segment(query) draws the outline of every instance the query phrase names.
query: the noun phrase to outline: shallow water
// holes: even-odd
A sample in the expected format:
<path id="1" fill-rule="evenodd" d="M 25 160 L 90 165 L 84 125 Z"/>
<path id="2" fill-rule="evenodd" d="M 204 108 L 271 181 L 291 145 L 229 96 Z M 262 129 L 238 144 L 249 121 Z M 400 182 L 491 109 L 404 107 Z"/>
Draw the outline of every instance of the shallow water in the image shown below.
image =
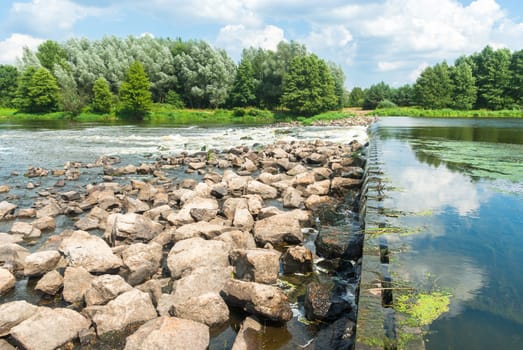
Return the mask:
<path id="1" fill-rule="evenodd" d="M 389 246 L 391 261 L 388 267 L 394 285 L 409 286 L 426 293 L 441 291 L 451 295 L 449 310 L 424 329 L 426 349 L 523 349 L 523 275 L 520 270 L 523 259 L 523 126 L 520 120 L 504 120 L 383 118 L 373 128 L 373 135 L 377 144 L 384 187 L 383 212 L 383 224 L 392 229 L 383 238 Z"/>

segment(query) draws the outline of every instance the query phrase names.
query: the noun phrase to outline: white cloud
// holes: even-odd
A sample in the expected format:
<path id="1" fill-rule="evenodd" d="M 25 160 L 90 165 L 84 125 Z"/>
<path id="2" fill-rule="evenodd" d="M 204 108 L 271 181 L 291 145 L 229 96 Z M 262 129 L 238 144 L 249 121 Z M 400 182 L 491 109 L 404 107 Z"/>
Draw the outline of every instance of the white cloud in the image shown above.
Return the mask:
<path id="1" fill-rule="evenodd" d="M 233 57 L 238 58 L 243 48 L 251 47 L 258 47 L 271 50 L 276 50 L 278 43 L 285 40 L 284 31 L 280 28 L 272 25 L 268 25 L 262 28 L 251 28 L 239 23 L 238 25 L 227 25 L 221 28 L 216 41 L 218 46 L 225 48 Z"/>
<path id="2" fill-rule="evenodd" d="M 379 61 L 377 65 L 378 71 L 384 72 L 396 70 L 403 67 L 406 63 L 403 61 Z"/>
<path id="3" fill-rule="evenodd" d="M 411 81 L 415 81 L 421 74 L 426 68 L 430 66 L 427 62 L 424 62 L 420 64 L 409 74 L 409 78 Z"/>
<path id="4" fill-rule="evenodd" d="M 323 48 L 328 47 L 344 47 L 350 43 L 354 39 L 351 33 L 344 25 L 330 25 L 332 26 L 324 25 L 326 26 L 321 26 L 315 30 L 309 33 L 309 34 L 304 40 L 308 47 L 315 49 Z"/>
<path id="5" fill-rule="evenodd" d="M 23 48 L 27 47 L 30 49 L 36 49 L 44 40 L 27 35 L 23 34 L 19 34 L 15 33 L 6 39 L 0 42 L 0 64 L 14 64 L 17 58 L 22 56 Z"/>
<path id="6" fill-rule="evenodd" d="M 105 11 L 101 8 L 83 6 L 69 0 L 33 0 L 30 2 L 14 2 L 10 10 L 10 14 L 11 20 L 15 26 L 22 26 L 36 33 L 41 33 L 47 35 L 51 33 L 68 31 L 72 30 L 76 22 L 90 16 L 99 16 Z"/>

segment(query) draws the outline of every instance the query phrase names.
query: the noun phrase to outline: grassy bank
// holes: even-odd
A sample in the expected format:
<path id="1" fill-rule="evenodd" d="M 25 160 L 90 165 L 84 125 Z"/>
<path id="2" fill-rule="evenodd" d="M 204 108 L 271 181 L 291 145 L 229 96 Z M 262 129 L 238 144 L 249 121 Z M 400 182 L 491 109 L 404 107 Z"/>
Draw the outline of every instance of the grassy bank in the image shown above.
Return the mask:
<path id="1" fill-rule="evenodd" d="M 523 117 L 523 111 L 519 110 L 501 110 L 497 111 L 483 110 L 466 110 L 440 109 L 430 110 L 413 107 L 396 107 L 392 108 L 377 109 L 368 113 L 369 115 L 384 116 L 397 116 L 420 117 L 441 117 L 448 118 L 452 117 L 465 118 L 480 118 L 484 117 L 489 118 L 519 118 Z"/>

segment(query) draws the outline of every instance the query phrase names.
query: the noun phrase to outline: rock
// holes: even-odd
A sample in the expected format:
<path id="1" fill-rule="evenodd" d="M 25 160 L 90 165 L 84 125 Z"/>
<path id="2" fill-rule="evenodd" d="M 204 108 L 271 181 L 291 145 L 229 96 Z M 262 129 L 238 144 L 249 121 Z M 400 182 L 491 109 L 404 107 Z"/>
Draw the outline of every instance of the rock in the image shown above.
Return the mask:
<path id="1" fill-rule="evenodd" d="M 41 237 L 41 231 L 29 223 L 17 221 L 18 222 L 14 222 L 10 230 L 10 233 L 16 235 L 21 235 L 25 238 L 28 239 L 32 239 Z"/>
<path id="2" fill-rule="evenodd" d="M 25 176 L 29 178 L 38 177 L 44 177 L 48 175 L 49 171 L 45 169 L 38 167 L 30 166 L 27 171 L 24 175 Z"/>
<path id="3" fill-rule="evenodd" d="M 352 309 L 351 304 L 345 299 L 346 290 L 345 286 L 329 284 L 321 284 L 316 282 L 312 282 L 307 287 L 304 304 L 306 318 L 310 320 L 331 321 L 335 320 L 342 316 L 350 313 Z"/>
<path id="4" fill-rule="evenodd" d="M 262 246 L 268 243 L 275 245 L 283 243 L 298 244 L 304 240 L 299 221 L 297 219 L 291 218 L 285 214 L 279 214 L 257 221 L 254 227 L 254 236 L 257 244 Z"/>
<path id="5" fill-rule="evenodd" d="M 10 187 L 6 185 L 0 185 L 0 193 L 8 193 L 10 191 Z"/>
<path id="6" fill-rule="evenodd" d="M 305 173 L 309 170 L 306 167 L 301 164 L 297 164 L 297 165 L 288 171 L 287 170 L 287 175 L 291 176 L 295 176 L 299 174 Z"/>
<path id="7" fill-rule="evenodd" d="M 175 242 L 190 238 L 201 237 L 207 239 L 211 239 L 218 236 L 229 229 L 221 225 L 210 224 L 210 223 L 203 221 L 195 223 L 187 224 L 180 227 L 174 231 L 174 240 Z"/>
<path id="8" fill-rule="evenodd" d="M 316 249 L 316 253 L 320 256 L 328 259 L 341 258 L 341 257 L 352 260 L 356 260 L 360 258 L 362 254 L 364 236 L 361 234 L 357 234 L 351 233 L 349 228 L 345 226 L 322 226 L 315 241 Z"/>
<path id="9" fill-rule="evenodd" d="M 335 192 L 343 192 L 348 189 L 353 189 L 362 187 L 361 186 L 363 181 L 361 179 L 357 179 L 338 177 L 336 177 L 332 179 L 331 186 L 331 190 Z"/>
<path id="10" fill-rule="evenodd" d="M 245 157 L 244 162 L 239 169 L 248 173 L 252 173 L 257 171 L 258 169 L 258 168 L 255 163 L 251 160 Z"/>
<path id="11" fill-rule="evenodd" d="M 304 201 L 303 197 L 302 196 L 302 192 L 292 187 L 289 187 L 284 191 L 283 196 L 283 207 L 286 208 L 298 208 L 302 206 Z"/>
<path id="12" fill-rule="evenodd" d="M 58 251 L 53 250 L 51 251 L 43 251 L 34 253 L 26 257 L 25 259 L 24 276 L 40 276 L 54 269 L 60 260 L 61 256 Z"/>
<path id="13" fill-rule="evenodd" d="M 193 208 L 191 209 L 190 210 L 190 214 L 193 219 L 198 222 L 201 221 L 210 221 L 214 218 L 215 218 L 219 210 L 215 209 L 194 208 Z"/>
<path id="14" fill-rule="evenodd" d="M 228 191 L 226 183 L 221 182 L 213 185 L 212 184 L 211 191 L 211 195 L 219 199 L 223 198 L 224 197 L 228 194 Z"/>
<path id="15" fill-rule="evenodd" d="M 69 191 L 60 194 L 61 199 L 65 201 L 79 201 L 81 198 L 81 196 L 79 192 L 75 191 Z"/>
<path id="16" fill-rule="evenodd" d="M 197 296 L 191 297 L 185 301 L 174 306 L 173 310 L 174 316 L 202 323 L 210 327 L 222 325 L 226 323 L 229 319 L 229 310 L 226 304 L 222 298 L 218 293 L 207 293 Z"/>
<path id="17" fill-rule="evenodd" d="M 170 285 L 171 279 L 169 278 L 164 278 L 162 279 L 152 279 L 142 284 L 136 286 L 135 288 L 141 291 L 149 294 L 151 298 L 154 305 L 157 305 L 162 295 L 164 289 Z"/>
<path id="18" fill-rule="evenodd" d="M 118 296 L 133 289 L 121 276 L 115 275 L 109 275 L 108 274 L 95 277 L 91 280 L 90 287 L 85 292 L 85 301 L 87 306 L 96 305 L 102 305 L 114 299 Z"/>
<path id="19" fill-rule="evenodd" d="M 105 241 L 84 231 L 74 231 L 71 236 L 64 238 L 58 249 L 64 254 L 69 266 L 75 267 L 79 266 L 85 268 L 88 272 L 103 273 L 115 270 L 122 266 L 122 262 L 120 258 L 115 255 Z"/>
<path id="20" fill-rule="evenodd" d="M 330 190 L 331 181 L 329 180 L 322 180 L 324 181 L 319 181 L 309 185 L 306 187 L 305 191 L 307 195 L 317 195 L 319 196 L 328 195 Z"/>
<path id="21" fill-rule="evenodd" d="M 277 208 L 272 206 L 270 206 L 261 209 L 258 215 L 258 220 L 260 220 L 276 215 L 283 214 L 284 212 Z"/>
<path id="22" fill-rule="evenodd" d="M 37 229 L 42 231 L 53 230 L 53 232 L 56 228 L 56 223 L 54 218 L 52 217 L 42 217 L 38 219 L 34 221 L 33 221 L 32 225 Z"/>
<path id="23" fill-rule="evenodd" d="M 93 277 L 87 270 L 82 267 L 67 267 L 64 273 L 64 280 L 63 297 L 66 302 L 74 304 L 77 303 L 82 303 L 84 300 L 85 291 L 90 287 Z"/>
<path id="24" fill-rule="evenodd" d="M 20 301 L 15 301 L 6 303 L 0 305 L 0 337 L 3 337 L 9 334 L 11 329 L 32 316 L 36 313 L 39 307 L 31 304 L 23 300 L 18 300 Z"/>
<path id="25" fill-rule="evenodd" d="M 258 195 L 246 195 L 242 197 L 246 199 L 247 199 L 247 205 L 250 212 L 252 216 L 258 215 L 263 207 L 264 207 L 264 203 L 262 198 Z"/>
<path id="26" fill-rule="evenodd" d="M 293 315 L 290 305 L 286 296 L 279 288 L 269 285 L 262 284 L 254 282 L 247 282 L 231 279 L 226 282 L 221 294 L 224 299 L 229 306 L 238 307 L 242 308 L 247 312 L 254 314 L 262 318 L 278 322 L 285 321 L 289 321 Z"/>
<path id="27" fill-rule="evenodd" d="M 307 173 L 301 173 L 295 176 L 294 184 L 297 186 L 307 186 L 314 183 L 315 181 L 315 177 L 314 173 L 310 172 L 305 172 Z"/>
<path id="28" fill-rule="evenodd" d="M 247 187 L 247 193 L 260 195 L 263 199 L 274 199 L 278 197 L 278 193 L 277 189 L 271 186 L 255 180 L 252 180 L 248 182 Z"/>
<path id="29" fill-rule="evenodd" d="M 178 279 L 183 275 L 199 267 L 209 267 L 213 266 L 225 268 L 229 266 L 227 245 L 223 242 L 214 240 L 209 241 L 199 238 L 192 238 L 177 242 L 170 251 L 167 258 L 167 265 L 174 279 Z"/>
<path id="30" fill-rule="evenodd" d="M 32 218 L 36 217 L 36 209 L 32 208 L 24 208 L 17 211 L 16 215 L 19 218 Z"/>
<path id="31" fill-rule="evenodd" d="M 243 230 L 246 231 L 251 231 L 254 226 L 254 219 L 246 205 L 245 207 L 239 208 L 236 209 L 233 220 L 233 226 Z"/>
<path id="32" fill-rule="evenodd" d="M 311 251 L 305 247 L 301 246 L 295 246 L 288 248 L 281 258 L 283 270 L 283 274 L 305 273 L 313 272 L 313 255 Z"/>
<path id="33" fill-rule="evenodd" d="M 161 217 L 165 217 L 165 218 L 173 212 L 174 212 L 172 208 L 168 205 L 164 204 L 166 205 L 163 205 L 157 206 L 151 209 L 144 212 L 143 216 L 150 219 L 154 221 L 156 221 Z"/>
<path id="34" fill-rule="evenodd" d="M 260 283 L 273 284 L 277 282 L 277 280 L 280 268 L 279 257 L 280 259 L 280 253 L 274 250 L 262 249 L 251 249 L 247 250 L 235 250 L 230 253 L 230 259 L 232 264 L 235 268 L 235 277 L 247 281 L 252 281 Z"/>
<path id="35" fill-rule="evenodd" d="M 137 331 L 126 339 L 126 344 L 124 350 L 169 350 L 173 349 L 188 350 L 204 350 L 208 349 L 210 339 L 208 326 L 194 321 L 171 317 L 161 317 L 150 321 L 141 326 Z"/>
<path id="36" fill-rule="evenodd" d="M 247 317 L 243 322 L 237 335 L 231 350 L 259 350 L 263 349 L 263 344 L 261 340 L 261 336 L 263 332 L 261 323 L 253 317 Z"/>
<path id="37" fill-rule="evenodd" d="M 38 290 L 46 294 L 51 295 L 55 295 L 63 286 L 64 280 L 61 274 L 57 270 L 53 270 L 46 273 L 37 283 L 34 290 Z"/>
<path id="38" fill-rule="evenodd" d="M 252 235 L 248 232 L 237 230 L 226 232 L 214 239 L 224 242 L 227 246 L 227 250 L 230 251 L 234 249 L 251 249 L 256 248 L 256 244 Z"/>
<path id="39" fill-rule="evenodd" d="M 218 210 L 219 206 L 217 200 L 214 198 L 206 198 L 197 196 L 191 198 L 186 201 L 181 209 L 178 213 L 174 213 L 168 216 L 167 220 L 174 225 L 181 225 L 189 223 L 194 222 L 191 212 L 195 209 L 202 209 L 211 211 Z"/>
<path id="40" fill-rule="evenodd" d="M 24 269 L 25 259 L 30 253 L 27 249 L 17 244 L 11 243 L 0 244 L 0 262 L 3 262 L 3 267 L 13 272 L 20 271 Z"/>
<path id="41" fill-rule="evenodd" d="M 84 309 L 83 313 L 89 315 L 96 327 L 98 337 L 112 331 L 119 331 L 132 324 L 147 321 L 156 318 L 157 314 L 155 309 L 148 294 L 135 289 L 120 295 L 109 303 L 103 306 L 89 306 Z"/>
<path id="42" fill-rule="evenodd" d="M 193 162 L 188 164 L 189 168 L 193 170 L 198 170 L 202 169 L 206 167 L 206 163 L 204 162 Z"/>
<path id="43" fill-rule="evenodd" d="M 330 169 L 324 167 L 320 167 L 318 168 L 314 168 L 312 171 L 315 177 L 316 182 L 317 181 L 320 181 L 328 179 L 330 179 L 332 172 Z"/>
<path id="44" fill-rule="evenodd" d="M 0 339 L 0 350 L 16 350 L 16 348 L 10 344 L 5 340 L 4 339 Z"/>
<path id="45" fill-rule="evenodd" d="M 74 223 L 75 227 L 83 231 L 87 231 L 93 229 L 105 229 L 106 227 L 107 218 L 109 215 L 109 213 L 99 207 L 93 207 L 88 214 L 79 220 Z"/>
<path id="46" fill-rule="evenodd" d="M 223 202 L 222 211 L 225 216 L 227 219 L 232 221 L 234 218 L 235 213 L 238 207 L 239 208 L 246 208 L 248 207 L 247 200 L 244 198 L 228 198 Z"/>
<path id="47" fill-rule="evenodd" d="M 4 294 L 8 291 L 15 287 L 16 281 L 15 277 L 13 275 L 9 270 L 2 268 L 0 268 L 0 296 Z"/>
<path id="48" fill-rule="evenodd" d="M 329 196 L 325 196 L 311 195 L 305 201 L 305 207 L 310 210 L 316 210 L 323 206 L 331 206 L 335 205 L 335 200 Z"/>
<path id="49" fill-rule="evenodd" d="M 312 153 L 309 157 L 306 158 L 306 162 L 309 164 L 322 164 L 326 163 L 327 159 L 327 157 L 323 154 L 316 153 Z"/>
<path id="50" fill-rule="evenodd" d="M 144 216 L 134 213 L 129 213 L 125 214 L 112 214 L 107 217 L 106 230 L 104 236 L 107 238 L 114 234 L 116 240 L 129 240 L 133 241 L 138 240 L 148 241 L 152 239 L 163 230 L 163 226 L 160 224 Z"/>
<path id="51" fill-rule="evenodd" d="M 150 208 L 148 204 L 138 199 L 126 196 L 123 201 L 123 205 L 126 213 L 142 213 L 148 211 Z"/>
<path id="52" fill-rule="evenodd" d="M 346 317 L 343 317 L 318 332 L 317 336 L 313 343 L 313 349 L 326 349 L 339 350 L 352 349 L 354 345 L 354 335 L 356 330 L 356 326 L 355 322 Z"/>
<path id="53" fill-rule="evenodd" d="M 0 246 L 4 244 L 11 243 L 15 243 L 13 244 L 19 243 L 23 241 L 23 239 L 21 235 L 14 235 L 0 232 Z"/>
<path id="54" fill-rule="evenodd" d="M 37 218 L 50 217 L 54 217 L 58 215 L 62 214 L 62 210 L 58 205 L 57 203 L 53 202 L 51 202 L 45 206 L 41 209 L 37 210 Z"/>
<path id="55" fill-rule="evenodd" d="M 12 215 L 17 207 L 17 205 L 10 203 L 6 201 L 2 201 L 1 203 L 0 201 L 0 220 L 5 219 L 8 215 Z"/>
<path id="56" fill-rule="evenodd" d="M 54 309 L 42 307 L 31 317 L 25 320 L 18 325 L 11 329 L 11 336 L 27 350 L 53 350 L 67 342 L 77 338 L 80 331 L 90 326 L 90 322 L 78 312 L 63 308 Z"/>
<path id="57" fill-rule="evenodd" d="M 122 257 L 124 265 L 129 272 L 127 279 L 128 283 L 134 286 L 142 283 L 151 278 L 159 269 L 163 256 L 162 251 L 162 247 L 159 243 L 151 242 L 147 244 L 139 243 L 131 245 L 122 252 Z"/>

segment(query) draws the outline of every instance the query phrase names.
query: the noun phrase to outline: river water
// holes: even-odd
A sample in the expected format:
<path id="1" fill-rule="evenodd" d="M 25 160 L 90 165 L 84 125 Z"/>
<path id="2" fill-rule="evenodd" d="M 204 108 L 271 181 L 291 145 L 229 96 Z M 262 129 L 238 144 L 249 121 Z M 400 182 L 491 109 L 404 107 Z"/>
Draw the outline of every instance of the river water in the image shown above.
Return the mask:
<path id="1" fill-rule="evenodd" d="M 394 288 L 398 290 L 414 290 L 420 294 L 449 296 L 449 309 L 437 313 L 432 319 L 424 320 L 424 341 L 426 349 L 523 349 L 523 275 L 521 268 L 523 261 L 523 124 L 520 120 L 384 118 L 372 126 L 372 135 L 378 151 L 378 165 L 383 188 L 381 227 L 382 239 L 388 247 L 390 259 L 388 270 Z M 393 293 L 395 302 L 399 301 L 401 292 Z M 424 316 L 430 319 L 426 308 Z"/>

